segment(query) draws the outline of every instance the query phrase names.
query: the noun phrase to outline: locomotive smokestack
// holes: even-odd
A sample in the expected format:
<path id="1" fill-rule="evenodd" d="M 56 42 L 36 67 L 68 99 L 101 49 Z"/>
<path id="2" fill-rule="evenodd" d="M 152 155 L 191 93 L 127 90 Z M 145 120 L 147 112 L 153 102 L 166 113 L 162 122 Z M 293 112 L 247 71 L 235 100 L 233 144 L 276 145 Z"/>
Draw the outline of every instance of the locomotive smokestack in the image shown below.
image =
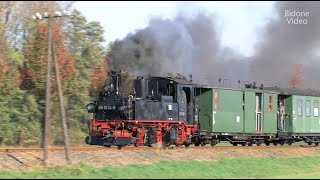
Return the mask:
<path id="1" fill-rule="evenodd" d="M 118 71 L 111 71 L 109 72 L 108 73 L 108 74 L 110 78 L 110 85 L 114 87 L 112 88 L 115 89 L 116 93 L 119 93 L 120 88 L 121 84 L 121 71 L 117 72 Z"/>

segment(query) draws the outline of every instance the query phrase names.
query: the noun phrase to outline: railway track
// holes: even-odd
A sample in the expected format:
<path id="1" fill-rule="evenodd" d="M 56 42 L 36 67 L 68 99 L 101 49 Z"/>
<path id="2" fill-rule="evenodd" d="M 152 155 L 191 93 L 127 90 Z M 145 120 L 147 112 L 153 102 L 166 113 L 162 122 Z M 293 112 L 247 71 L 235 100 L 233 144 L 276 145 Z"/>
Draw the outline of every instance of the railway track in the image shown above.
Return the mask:
<path id="1" fill-rule="evenodd" d="M 315 148 L 319 146 L 311 145 L 292 145 L 290 146 L 238 146 L 198 146 L 200 147 L 195 146 L 183 147 L 185 146 L 179 147 L 172 146 L 164 148 L 160 147 L 135 147 L 131 146 L 123 147 L 122 146 L 121 151 L 137 151 L 164 150 L 183 150 L 198 149 L 196 150 L 205 149 L 213 149 L 211 150 L 220 149 L 224 149 L 228 150 L 237 149 L 286 149 L 291 148 L 289 149 L 300 148 Z M 108 147 L 110 148 L 104 147 L 75 147 L 70 149 L 71 152 L 86 151 L 110 151 L 119 150 L 119 148 L 115 147 Z M 0 149 L 0 153 L 4 153 L 23 152 L 40 152 L 45 150 L 42 148 L 3 148 L 5 149 Z M 48 150 L 51 152 L 58 151 L 64 151 L 64 148 L 49 148 Z"/>
<path id="2" fill-rule="evenodd" d="M 197 147 L 192 145 L 187 148 L 183 146 L 179 147 L 171 146 L 164 149 L 159 147 L 138 147 L 130 146 L 124 147 L 120 150 L 116 147 L 111 147 L 109 148 L 100 146 L 86 147 L 74 147 L 70 148 L 70 157 L 72 157 L 72 163 L 80 163 L 84 162 L 92 165 L 101 167 L 110 166 L 120 166 L 129 164 L 144 163 L 157 162 L 165 160 L 176 161 L 183 161 L 194 160 L 205 161 L 218 160 L 222 157 L 229 158 L 233 158 L 244 157 L 249 158 L 272 157 L 291 157 L 311 155 L 318 155 L 320 151 L 318 147 L 307 145 L 275 146 L 227 146 L 223 145 L 211 146 L 201 146 Z M 4 169 L 21 170 L 35 166 L 40 166 L 43 162 L 43 148 L 0 148 L 0 170 Z M 53 147 L 48 149 L 50 166 L 61 165 L 66 165 L 64 149 L 63 147 Z"/>

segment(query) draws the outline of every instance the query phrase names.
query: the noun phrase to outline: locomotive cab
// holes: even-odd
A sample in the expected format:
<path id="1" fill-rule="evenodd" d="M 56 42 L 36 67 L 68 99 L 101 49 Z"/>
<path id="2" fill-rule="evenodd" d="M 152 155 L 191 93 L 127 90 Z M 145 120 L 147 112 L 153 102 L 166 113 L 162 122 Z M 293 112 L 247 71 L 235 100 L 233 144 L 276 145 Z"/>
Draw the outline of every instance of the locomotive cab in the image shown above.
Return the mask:
<path id="1" fill-rule="evenodd" d="M 189 124 L 194 124 L 195 107 L 194 86 L 191 81 L 186 80 L 181 78 L 161 77 L 139 77 L 134 81 L 135 93 L 135 98 L 134 107 L 135 119 L 144 120 L 182 120 Z"/>

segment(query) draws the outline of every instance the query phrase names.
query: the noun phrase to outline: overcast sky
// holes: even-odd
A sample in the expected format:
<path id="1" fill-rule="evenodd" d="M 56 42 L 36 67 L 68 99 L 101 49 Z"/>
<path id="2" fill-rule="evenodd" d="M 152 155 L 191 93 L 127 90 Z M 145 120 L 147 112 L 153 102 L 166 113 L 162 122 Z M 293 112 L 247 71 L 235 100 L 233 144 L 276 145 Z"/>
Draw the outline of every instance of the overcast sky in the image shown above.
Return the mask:
<path id="1" fill-rule="evenodd" d="M 154 16 L 173 19 L 178 12 L 183 12 L 189 15 L 200 10 L 214 14 L 218 17 L 219 31 L 222 37 L 222 42 L 224 46 L 228 46 L 245 55 L 249 56 L 254 52 L 253 48 L 259 36 L 264 24 L 268 22 L 273 16 L 275 2 L 266 1 L 252 2 L 248 1 L 242 2 L 231 1 L 221 2 L 210 2 L 206 1 L 202 2 L 164 1 L 147 2 L 141 1 L 126 1 L 122 2 L 114 1 L 78 1 L 73 5 L 90 21 L 99 21 L 105 30 L 104 36 L 107 42 L 108 43 L 117 39 L 122 39 L 129 33 L 135 32 L 135 30 L 143 28 L 147 26 L 150 18 Z"/>

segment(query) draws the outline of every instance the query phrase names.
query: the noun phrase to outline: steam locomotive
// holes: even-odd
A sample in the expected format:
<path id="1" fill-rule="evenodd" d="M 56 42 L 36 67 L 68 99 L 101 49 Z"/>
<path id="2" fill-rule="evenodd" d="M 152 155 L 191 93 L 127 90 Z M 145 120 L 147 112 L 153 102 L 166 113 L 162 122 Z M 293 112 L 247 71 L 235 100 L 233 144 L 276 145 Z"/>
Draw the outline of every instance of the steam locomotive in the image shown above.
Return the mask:
<path id="1" fill-rule="evenodd" d="M 301 141 L 311 144 L 319 145 L 320 139 L 320 125 L 319 112 L 320 91 L 293 89 L 247 85 L 243 88 L 236 88 L 216 87 L 192 83 L 192 76 L 188 79 L 179 74 L 175 77 L 171 74 L 166 77 L 150 76 L 137 77 L 133 82 L 133 92 L 125 95 L 121 89 L 121 72 L 111 71 L 109 75 L 109 81 L 100 93 L 98 101 L 90 103 L 86 106 L 86 110 L 94 116 L 88 121 L 89 133 L 85 140 L 88 145 L 115 146 L 121 147 L 129 145 L 150 147 L 156 144 L 163 146 L 174 145 L 178 146 L 194 144 L 196 146 L 209 144 L 213 146 L 223 141 L 229 142 L 235 146 L 239 144 L 243 146 L 255 144 L 259 147 L 263 143 L 268 146 L 272 143 L 276 145 L 290 144 Z M 284 129 L 279 129 L 278 101 L 283 102 L 285 110 Z"/>
<path id="2" fill-rule="evenodd" d="M 173 144 L 178 146 L 183 145 L 187 146 L 191 144 L 191 139 L 194 133 L 197 129 L 197 104 L 194 95 L 194 85 L 191 81 L 181 77 L 174 78 L 170 77 L 139 77 L 134 80 L 134 92 L 128 95 L 123 94 L 120 89 L 121 83 L 121 72 L 111 71 L 109 74 L 109 82 L 100 93 L 98 101 L 89 104 L 85 107 L 89 113 L 93 113 L 93 119 L 88 121 L 89 129 L 89 136 L 86 137 L 86 143 L 93 145 L 102 145 L 108 147 L 114 145 L 120 147 L 131 144 L 138 146 L 144 145 L 151 146 L 156 143 L 162 143 L 167 146 Z"/>

